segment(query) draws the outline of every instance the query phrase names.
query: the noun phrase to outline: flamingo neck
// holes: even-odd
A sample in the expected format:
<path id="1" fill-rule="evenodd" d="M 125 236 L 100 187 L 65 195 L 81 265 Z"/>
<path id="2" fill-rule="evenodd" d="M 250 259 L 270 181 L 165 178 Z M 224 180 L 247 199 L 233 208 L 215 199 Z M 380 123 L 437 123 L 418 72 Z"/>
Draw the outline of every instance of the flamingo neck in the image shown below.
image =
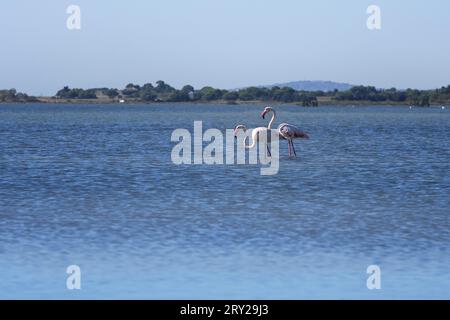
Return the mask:
<path id="1" fill-rule="evenodd" d="M 255 147 L 256 143 L 256 139 L 255 140 L 254 137 L 251 145 L 247 145 L 246 142 L 247 139 L 245 139 L 243 143 L 244 143 L 245 150 L 246 149 L 251 149 Z"/>
<path id="2" fill-rule="evenodd" d="M 268 126 L 268 129 L 271 129 L 273 124 L 275 120 L 276 114 L 275 110 L 272 110 L 272 112 L 273 114 Z"/>
<path id="3" fill-rule="evenodd" d="M 247 138 L 245 138 L 243 142 L 244 144 L 245 149 L 251 149 L 255 147 L 256 145 L 257 137 L 258 133 L 254 130 L 252 133 L 252 143 L 251 145 L 247 145 L 246 142 Z"/>

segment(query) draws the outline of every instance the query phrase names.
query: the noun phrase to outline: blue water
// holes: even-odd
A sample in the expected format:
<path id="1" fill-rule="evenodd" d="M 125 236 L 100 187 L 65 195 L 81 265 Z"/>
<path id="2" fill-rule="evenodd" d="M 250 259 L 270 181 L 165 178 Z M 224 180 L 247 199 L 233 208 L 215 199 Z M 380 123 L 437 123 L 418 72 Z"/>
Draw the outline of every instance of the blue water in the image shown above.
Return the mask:
<path id="1" fill-rule="evenodd" d="M 194 120 L 203 120 L 203 127 L 225 129 L 241 122 L 249 127 L 267 125 L 259 116 L 263 106 L 186 105 L 23 105 L 0 105 L 0 298 L 53 298 L 68 299 L 91 298 L 184 299 L 246 298 L 265 299 L 354 298 L 371 299 L 398 298 L 450 298 L 450 108 L 410 109 L 406 107 L 333 107 L 305 108 L 293 106 L 277 106 L 278 120 L 293 123 L 310 133 L 311 139 L 296 142 L 298 159 L 287 158 L 287 144 L 282 144 L 280 170 L 275 176 L 260 176 L 259 165 L 174 165 L 171 161 L 171 132 L 178 127 L 192 130 Z M 66 267 L 74 264 L 81 267 L 81 290 L 67 290 L 66 285 Z M 374 263 L 381 268 L 381 290 L 368 290 L 366 268 Z"/>

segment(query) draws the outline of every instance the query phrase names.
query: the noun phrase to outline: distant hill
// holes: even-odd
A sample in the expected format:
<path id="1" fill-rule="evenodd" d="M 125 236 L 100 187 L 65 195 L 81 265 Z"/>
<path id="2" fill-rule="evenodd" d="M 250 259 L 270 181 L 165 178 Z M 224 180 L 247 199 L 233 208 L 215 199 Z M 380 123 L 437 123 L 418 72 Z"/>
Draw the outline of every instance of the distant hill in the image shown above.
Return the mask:
<path id="1" fill-rule="evenodd" d="M 275 86 L 284 87 L 288 87 L 292 88 L 296 90 L 313 91 L 333 91 L 336 89 L 339 91 L 345 91 L 355 86 L 347 83 L 341 83 L 329 81 L 292 81 L 294 82 L 281 83 L 265 86 L 260 86 L 270 88 Z"/>

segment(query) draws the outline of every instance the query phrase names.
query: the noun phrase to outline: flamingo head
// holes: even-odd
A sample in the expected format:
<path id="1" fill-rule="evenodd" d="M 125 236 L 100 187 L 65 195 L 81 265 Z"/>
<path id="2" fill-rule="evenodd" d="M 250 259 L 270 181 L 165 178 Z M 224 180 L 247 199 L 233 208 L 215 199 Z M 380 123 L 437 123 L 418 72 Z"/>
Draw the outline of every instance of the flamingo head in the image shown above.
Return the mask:
<path id="1" fill-rule="evenodd" d="M 270 112 L 274 110 L 271 108 L 272 107 L 266 106 L 261 114 L 261 116 L 264 120 L 265 119 L 265 115 Z"/>
<path id="2" fill-rule="evenodd" d="M 244 133 L 246 131 L 246 127 L 243 125 L 237 125 L 234 129 L 234 137 L 237 138 L 237 135 L 240 129 L 243 129 Z"/>

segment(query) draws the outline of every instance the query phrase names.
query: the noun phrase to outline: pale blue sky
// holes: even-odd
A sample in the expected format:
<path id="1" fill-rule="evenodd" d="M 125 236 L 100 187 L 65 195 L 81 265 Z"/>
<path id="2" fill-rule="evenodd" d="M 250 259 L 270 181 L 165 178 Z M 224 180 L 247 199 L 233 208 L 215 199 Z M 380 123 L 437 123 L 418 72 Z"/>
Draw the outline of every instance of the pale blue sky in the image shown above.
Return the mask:
<path id="1" fill-rule="evenodd" d="M 13 88 L 34 94 L 52 94 L 64 85 L 75 87 L 123 87 L 128 81 L 141 84 L 162 79 L 177 87 L 190 83 L 197 88 L 209 84 L 217 87 L 228 88 L 298 80 L 329 80 L 386 87 L 407 87 L 430 88 L 450 84 L 450 1 L 446 0 L 375 0 L 371 1 L 359 0 L 169 0 L 160 1 L 128 0 L 43 0 L 37 1 L 11 0 L 0 3 L 0 21 L 1 55 L 0 88 Z M 66 30 L 66 8 L 71 4 L 80 5 L 82 12 L 82 28 L 79 32 Z M 380 5 L 382 12 L 382 30 L 371 31 L 366 28 L 366 9 L 369 4 Z"/>

